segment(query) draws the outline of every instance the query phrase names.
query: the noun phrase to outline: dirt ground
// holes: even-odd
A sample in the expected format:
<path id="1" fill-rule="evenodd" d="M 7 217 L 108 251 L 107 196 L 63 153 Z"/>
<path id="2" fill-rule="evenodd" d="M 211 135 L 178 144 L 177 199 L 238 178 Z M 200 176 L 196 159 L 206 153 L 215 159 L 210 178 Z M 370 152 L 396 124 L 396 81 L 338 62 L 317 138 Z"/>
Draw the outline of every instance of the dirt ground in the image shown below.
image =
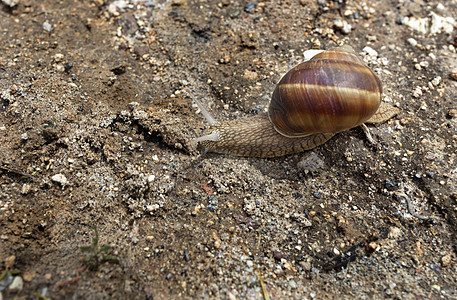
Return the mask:
<path id="1" fill-rule="evenodd" d="M 156 0 L 146 1 L 2 0 L 0 18 L 0 299 L 325 299 L 329 298 L 364 299 L 457 299 L 457 81 L 452 79 L 452 70 L 457 67 L 457 0 L 312 1 Z M 202 135 L 209 126 L 188 94 L 200 99 L 218 121 L 245 118 L 266 108 L 275 84 L 288 69 L 302 61 L 305 49 L 329 49 L 340 44 L 350 44 L 379 76 L 384 85 L 384 99 L 402 111 L 383 125 L 369 126 L 376 143 L 371 145 L 359 127 L 339 134 L 314 150 L 272 159 L 246 158 L 200 152 L 189 140 Z M 97 228 L 100 243 L 89 253 L 79 248 L 91 245 Z"/>

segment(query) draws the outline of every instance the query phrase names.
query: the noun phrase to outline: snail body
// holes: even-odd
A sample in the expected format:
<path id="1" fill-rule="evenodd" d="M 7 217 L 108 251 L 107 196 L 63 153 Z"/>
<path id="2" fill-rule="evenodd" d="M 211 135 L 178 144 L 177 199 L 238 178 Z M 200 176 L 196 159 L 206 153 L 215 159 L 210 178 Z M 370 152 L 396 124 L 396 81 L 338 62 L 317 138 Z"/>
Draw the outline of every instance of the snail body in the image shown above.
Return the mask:
<path id="1" fill-rule="evenodd" d="M 358 126 L 366 122 L 371 123 L 377 123 L 385 121 L 397 113 L 396 109 L 385 103 L 381 103 L 382 93 L 382 86 L 380 80 L 372 70 L 366 66 L 350 46 L 341 46 L 320 53 L 309 60 L 296 66 L 283 76 L 273 92 L 268 111 L 245 119 L 236 120 L 225 122 L 215 122 L 210 129 L 211 133 L 194 140 L 202 145 L 206 150 L 211 152 L 226 153 L 238 156 L 265 157 L 275 157 L 308 150 L 324 143 L 336 133 Z"/>

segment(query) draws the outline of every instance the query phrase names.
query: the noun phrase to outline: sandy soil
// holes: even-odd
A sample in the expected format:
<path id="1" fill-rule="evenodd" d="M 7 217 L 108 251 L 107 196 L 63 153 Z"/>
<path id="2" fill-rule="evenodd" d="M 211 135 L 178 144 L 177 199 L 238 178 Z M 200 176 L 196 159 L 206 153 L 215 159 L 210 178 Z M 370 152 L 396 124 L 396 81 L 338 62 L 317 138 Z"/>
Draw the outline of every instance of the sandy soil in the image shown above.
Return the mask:
<path id="1" fill-rule="evenodd" d="M 179 299 L 202 298 L 238 299 L 381 298 L 410 299 L 457 299 L 457 146 L 457 82 L 450 77 L 457 64 L 457 1 L 386 0 L 374 1 L 185 1 L 103 1 L 58 1 L 2 0 L 0 15 L 0 267 L 0 299 Z M 384 84 L 384 99 L 402 111 L 386 123 L 369 127 L 376 143 L 370 145 L 360 127 L 341 133 L 314 150 L 273 159 L 241 158 L 228 155 L 202 154 L 189 140 L 203 134 L 208 125 L 188 95 L 199 98 L 218 121 L 244 118 L 264 110 L 276 83 L 291 66 L 303 61 L 303 51 L 313 48 L 327 49 L 340 44 L 350 44 L 379 76 Z M 99 246 L 110 245 L 111 249 L 101 252 L 118 258 L 89 265 L 81 260 L 92 255 L 79 249 L 90 244 L 95 236 L 94 226 L 99 234 Z"/>

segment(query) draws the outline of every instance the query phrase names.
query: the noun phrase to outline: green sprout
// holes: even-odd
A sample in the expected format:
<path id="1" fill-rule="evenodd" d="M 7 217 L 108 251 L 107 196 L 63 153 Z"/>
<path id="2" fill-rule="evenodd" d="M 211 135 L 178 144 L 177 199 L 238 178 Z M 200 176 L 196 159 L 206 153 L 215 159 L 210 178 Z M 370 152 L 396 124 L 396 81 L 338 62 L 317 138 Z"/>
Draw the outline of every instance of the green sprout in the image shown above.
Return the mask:
<path id="1" fill-rule="evenodd" d="M 43 300 L 51 300 L 51 298 L 46 297 L 36 292 L 35 292 L 31 294 L 33 295 L 32 296 L 38 299 Z"/>
<path id="2" fill-rule="evenodd" d="M 92 244 L 90 246 L 86 246 L 80 247 L 82 253 L 87 253 L 88 255 L 86 257 L 82 258 L 82 262 L 86 263 L 89 268 L 97 268 L 100 263 L 106 261 L 115 262 L 119 261 L 117 257 L 113 255 L 105 254 L 112 248 L 109 245 L 99 246 L 99 239 L 98 230 L 94 226 L 95 236 L 92 240 Z"/>

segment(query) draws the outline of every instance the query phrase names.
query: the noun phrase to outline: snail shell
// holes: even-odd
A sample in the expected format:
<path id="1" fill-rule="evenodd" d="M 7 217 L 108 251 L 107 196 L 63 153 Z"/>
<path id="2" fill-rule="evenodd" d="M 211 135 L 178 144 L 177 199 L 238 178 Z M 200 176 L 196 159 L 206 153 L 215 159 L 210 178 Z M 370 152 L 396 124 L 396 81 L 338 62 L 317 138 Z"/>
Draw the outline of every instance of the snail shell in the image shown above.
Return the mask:
<path id="1" fill-rule="evenodd" d="M 211 133 L 194 140 L 201 143 L 207 151 L 232 154 L 239 156 L 274 157 L 299 152 L 313 148 L 327 141 L 336 133 L 358 126 L 366 122 L 377 123 L 385 121 L 396 114 L 398 110 L 385 103 L 381 103 L 382 93 L 382 85 L 375 73 L 365 65 L 351 47 L 345 45 L 322 52 L 309 60 L 291 69 L 278 83 L 273 93 L 267 113 L 262 113 L 245 119 L 212 124 Z"/>
<path id="2" fill-rule="evenodd" d="M 300 137 L 315 133 L 335 133 L 355 127 L 367 121 L 377 110 L 381 102 L 382 86 L 378 77 L 364 64 L 351 47 L 347 46 L 342 46 L 318 54 L 308 61 L 300 64 L 289 71 L 280 81 L 274 90 L 268 111 L 269 118 L 277 131 L 283 135 L 290 137 Z"/>

